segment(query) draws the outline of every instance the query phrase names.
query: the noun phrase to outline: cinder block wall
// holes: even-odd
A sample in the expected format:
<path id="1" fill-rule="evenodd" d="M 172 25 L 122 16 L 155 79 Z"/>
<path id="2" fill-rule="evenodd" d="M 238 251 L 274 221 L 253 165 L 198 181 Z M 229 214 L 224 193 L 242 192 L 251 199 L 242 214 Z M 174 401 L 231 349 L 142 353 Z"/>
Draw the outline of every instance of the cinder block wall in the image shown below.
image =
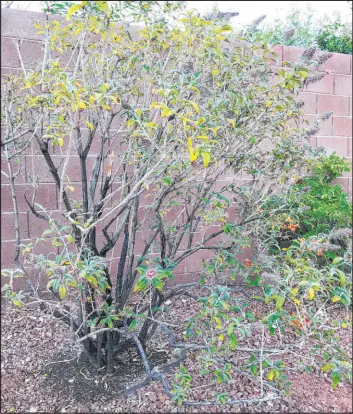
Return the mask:
<path id="1" fill-rule="evenodd" d="M 335 54 L 332 58 L 326 62 L 323 69 L 328 72 L 327 76 L 317 83 L 309 85 L 300 97 L 305 103 L 304 109 L 308 120 L 314 120 L 316 114 L 328 111 L 334 111 L 333 117 L 324 122 L 316 136 L 312 138 L 312 146 L 322 146 L 334 150 L 340 155 L 352 159 L 352 55 Z M 15 73 L 22 69 L 18 53 L 19 48 L 23 58 L 22 64 L 27 67 L 36 60 L 41 60 L 41 39 L 33 25 L 35 21 L 43 22 L 54 17 L 45 14 L 7 9 L 1 9 L 1 74 Z M 47 223 L 35 217 L 30 212 L 24 198 L 24 193 L 28 188 L 31 172 L 31 158 L 28 152 L 22 155 L 22 169 L 17 181 L 17 192 L 20 215 L 20 220 L 23 242 L 28 242 L 42 235 Z M 2 176 L 1 192 L 1 268 L 13 267 L 13 260 L 15 247 L 14 242 L 15 236 L 11 194 L 6 179 Z M 58 209 L 57 191 L 51 175 L 44 173 L 45 168 L 40 176 L 41 180 L 37 196 L 39 202 L 44 206 L 54 210 Z M 202 260 L 206 258 L 204 251 L 187 259 L 178 270 L 178 282 L 189 280 L 200 269 Z M 296 47 L 277 46 L 276 51 L 282 60 L 291 62 L 296 61 L 303 49 Z M 349 173 L 337 180 L 348 193 L 352 196 L 352 175 Z M 79 177 L 78 163 L 71 163 L 69 167 L 69 177 Z M 4 159 L 2 159 L 2 169 L 7 170 Z M 113 257 L 113 269 L 117 264 L 117 258 Z M 31 195 L 31 189 L 27 193 L 29 200 Z M 77 184 L 77 197 L 79 198 L 79 189 Z M 143 240 L 137 240 L 141 245 Z M 39 155 L 38 162 L 42 162 Z"/>

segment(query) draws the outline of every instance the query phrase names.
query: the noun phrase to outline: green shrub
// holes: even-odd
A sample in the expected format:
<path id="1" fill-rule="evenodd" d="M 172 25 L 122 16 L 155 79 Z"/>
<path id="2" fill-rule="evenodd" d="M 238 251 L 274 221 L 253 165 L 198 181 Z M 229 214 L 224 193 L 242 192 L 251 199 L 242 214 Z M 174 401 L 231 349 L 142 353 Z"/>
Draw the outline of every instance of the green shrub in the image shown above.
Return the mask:
<path id="1" fill-rule="evenodd" d="M 341 53 L 346 54 L 352 54 L 352 36 L 351 31 L 346 25 L 342 23 L 337 19 L 335 22 L 324 27 L 319 33 L 316 40 L 318 45 L 321 50 L 325 50 L 331 52 Z"/>
<path id="2" fill-rule="evenodd" d="M 323 157 L 320 161 L 316 161 L 313 165 L 313 175 L 303 179 L 293 186 L 293 192 L 291 196 L 294 202 L 294 206 L 299 213 L 297 216 L 300 226 L 299 232 L 306 237 L 329 231 L 335 228 L 346 226 L 350 226 L 352 222 L 352 206 L 349 200 L 348 194 L 344 191 L 340 185 L 331 183 L 337 178 L 341 176 L 343 172 L 351 170 L 344 160 L 335 154 L 332 154 L 328 157 Z"/>
<path id="3" fill-rule="evenodd" d="M 280 44 L 288 46 L 296 46 L 306 48 L 315 45 L 321 50 L 331 52 L 348 54 L 352 54 L 352 46 L 351 25 L 342 22 L 340 17 L 337 14 L 332 21 L 326 17 L 322 20 L 315 19 L 314 11 L 309 8 L 305 14 L 300 10 L 294 10 L 283 20 L 277 19 L 273 25 L 268 24 L 261 27 L 250 26 L 244 31 L 244 36 L 248 41 L 255 42 L 262 42 L 272 44 Z"/>
<path id="4" fill-rule="evenodd" d="M 352 222 L 352 206 L 347 193 L 339 185 L 332 182 L 350 169 L 345 160 L 334 153 L 329 156 L 323 156 L 311 162 L 311 174 L 298 180 L 290 186 L 288 192 L 282 195 L 276 195 L 261 207 L 265 210 L 276 207 L 281 211 L 276 215 L 271 217 L 269 221 L 269 229 L 275 244 L 282 248 L 290 245 L 292 240 L 301 237 L 307 238 L 311 236 L 319 235 L 341 227 L 349 227 Z"/>

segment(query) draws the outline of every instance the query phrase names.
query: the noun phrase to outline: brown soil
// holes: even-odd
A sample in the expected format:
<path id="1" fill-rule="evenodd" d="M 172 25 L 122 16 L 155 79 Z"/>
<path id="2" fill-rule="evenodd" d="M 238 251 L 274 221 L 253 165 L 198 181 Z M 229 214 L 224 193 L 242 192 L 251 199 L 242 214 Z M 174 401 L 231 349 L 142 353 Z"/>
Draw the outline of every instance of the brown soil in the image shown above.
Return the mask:
<path id="1" fill-rule="evenodd" d="M 289 396 L 283 399 L 248 405 L 199 407 L 190 407 L 178 406 L 166 396 L 160 382 L 151 382 L 131 395 L 124 393 L 125 389 L 143 381 L 145 377 L 142 364 L 135 351 L 131 350 L 120 356 L 115 362 L 114 372 L 109 376 L 90 367 L 80 349 L 73 345 L 68 327 L 48 314 L 44 314 L 36 309 L 25 311 L 3 306 L 1 322 L 2 331 L 1 350 L 1 412 L 178 412 L 249 412 L 352 412 L 352 390 L 350 384 L 344 383 L 332 391 L 329 379 L 319 371 L 298 373 L 297 357 L 291 354 L 280 355 L 288 367 L 287 375 L 292 383 Z M 213 399 L 209 381 L 198 374 L 199 367 L 193 354 L 189 353 L 184 364 L 193 375 L 192 390 L 189 399 L 196 400 Z M 176 360 L 163 333 L 160 331 L 147 350 L 152 366 L 163 366 Z M 222 385 L 232 398 L 253 398 L 259 396 L 259 385 L 240 372 L 229 385 Z M 181 322 L 197 310 L 197 305 L 191 298 L 187 298 L 170 307 L 173 311 L 164 313 L 165 321 L 174 322 Z M 351 354 L 352 334 L 349 329 L 338 329 L 339 346 Z M 271 337 L 266 333 L 265 346 L 278 347 L 282 339 L 287 343 L 295 341 L 295 334 L 289 333 L 285 339 L 275 336 Z M 241 346 L 259 346 L 260 333 L 255 331 Z M 172 367 L 166 376 L 171 385 L 175 376 Z M 252 309 L 253 313 L 261 316 L 262 310 L 260 304 Z M 183 340 L 182 330 L 176 330 L 176 341 Z"/>

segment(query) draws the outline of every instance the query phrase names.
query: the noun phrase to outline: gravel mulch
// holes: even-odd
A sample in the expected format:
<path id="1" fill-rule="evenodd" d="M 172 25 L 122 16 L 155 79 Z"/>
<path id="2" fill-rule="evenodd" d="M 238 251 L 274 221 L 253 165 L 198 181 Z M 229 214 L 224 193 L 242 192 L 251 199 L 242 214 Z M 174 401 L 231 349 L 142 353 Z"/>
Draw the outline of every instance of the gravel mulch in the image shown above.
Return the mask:
<path id="1" fill-rule="evenodd" d="M 281 359 L 285 361 L 289 379 L 292 383 L 289 396 L 281 400 L 275 400 L 249 405 L 198 407 L 190 407 L 178 406 L 165 395 L 160 382 L 151 382 L 130 396 L 123 392 L 126 388 L 141 381 L 145 378 L 143 366 L 135 351 L 131 350 L 115 361 L 114 373 L 110 376 L 90 369 L 79 347 L 73 345 L 69 328 L 64 324 L 50 315 L 35 309 L 28 311 L 12 308 L 6 305 L 3 300 L 1 323 L 2 332 L 1 347 L 1 412 L 73 412 L 77 413 L 92 412 L 270 412 L 352 412 L 352 390 L 350 384 L 342 384 L 333 392 L 329 379 L 319 372 L 297 372 L 297 357 L 294 353 L 281 355 Z M 199 368 L 195 355 L 189 353 L 184 364 L 193 375 L 192 389 L 190 395 L 191 400 L 214 399 L 208 379 L 198 374 Z M 259 384 L 240 372 L 229 385 L 222 385 L 232 398 L 250 398 L 259 396 Z M 176 356 L 169 347 L 165 336 L 160 332 L 147 349 L 152 366 L 160 366 L 175 361 Z M 171 312 L 164 312 L 165 321 L 181 322 L 197 311 L 197 304 L 189 297 L 178 302 L 178 306 L 170 306 Z M 337 331 L 340 338 L 339 346 L 351 354 L 352 342 L 351 330 L 342 328 Z M 266 333 L 265 346 L 278 347 L 283 339 L 287 344 L 296 340 L 294 332 L 283 338 L 275 336 L 271 337 Z M 254 332 L 242 345 L 260 347 L 261 332 Z M 254 314 L 262 315 L 261 304 L 257 304 L 251 309 Z M 166 376 L 171 385 L 175 376 L 172 368 Z M 244 355 L 235 354 L 234 364 L 239 364 Z M 176 332 L 177 341 L 183 340 L 182 330 Z"/>

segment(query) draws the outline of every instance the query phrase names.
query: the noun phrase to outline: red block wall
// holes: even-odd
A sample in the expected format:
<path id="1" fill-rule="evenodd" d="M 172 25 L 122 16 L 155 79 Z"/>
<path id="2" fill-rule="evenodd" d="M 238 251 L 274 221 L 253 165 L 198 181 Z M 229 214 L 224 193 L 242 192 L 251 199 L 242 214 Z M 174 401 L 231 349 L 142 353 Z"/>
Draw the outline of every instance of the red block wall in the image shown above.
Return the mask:
<path id="1" fill-rule="evenodd" d="M 328 111 L 334 111 L 333 116 L 321 126 L 320 130 L 312 139 L 312 146 L 322 146 L 334 150 L 340 155 L 352 159 L 352 55 L 335 54 L 325 64 L 323 69 L 329 73 L 320 82 L 310 85 L 299 96 L 305 103 L 304 109 L 308 120 L 314 120 L 316 114 Z M 21 67 L 18 52 L 19 47 L 23 57 L 23 63 L 26 68 L 36 60 L 40 60 L 42 51 L 41 39 L 33 25 L 35 21 L 43 22 L 54 17 L 45 14 L 7 9 L 1 9 L 1 76 L 19 71 Z M 32 169 L 32 161 L 28 152 L 22 155 L 23 167 L 17 182 L 17 193 L 19 202 L 20 220 L 23 242 L 28 242 L 41 235 L 46 226 L 45 222 L 35 217 L 29 211 L 23 195 L 27 188 Z M 1 190 L 1 268 L 13 267 L 14 243 L 14 231 L 12 205 L 10 190 L 5 178 L 2 175 Z M 54 210 L 54 215 L 59 213 L 58 208 L 57 191 L 50 173 L 40 167 L 43 161 L 40 156 L 35 159 L 38 171 L 44 171 L 40 176 L 41 184 L 38 191 L 38 201 L 46 207 Z M 207 253 L 201 252 L 186 260 L 178 269 L 178 281 L 189 280 L 200 268 L 202 259 L 207 258 Z M 303 49 L 296 47 L 277 46 L 276 51 L 282 60 L 291 62 L 296 61 Z M 341 177 L 338 181 L 347 192 L 352 196 L 352 176 L 350 172 Z M 70 177 L 79 177 L 77 165 L 74 161 L 68 166 L 72 169 Z M 2 158 L 2 169 L 7 170 L 4 160 Z M 117 257 L 111 264 L 116 267 Z M 31 189 L 26 193 L 30 200 Z"/>

